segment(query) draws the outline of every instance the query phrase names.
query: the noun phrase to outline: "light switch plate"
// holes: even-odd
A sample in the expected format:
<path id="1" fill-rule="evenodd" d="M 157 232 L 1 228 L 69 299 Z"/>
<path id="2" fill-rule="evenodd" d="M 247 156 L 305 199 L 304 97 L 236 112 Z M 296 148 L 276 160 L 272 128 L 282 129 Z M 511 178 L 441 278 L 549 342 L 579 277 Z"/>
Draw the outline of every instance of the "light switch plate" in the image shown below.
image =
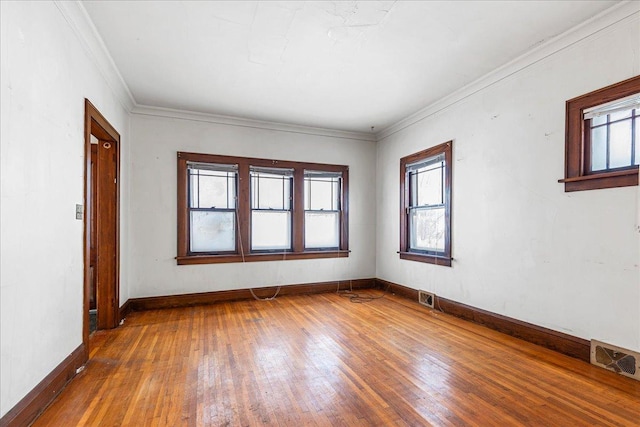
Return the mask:
<path id="1" fill-rule="evenodd" d="M 78 220 L 82 220 L 83 218 L 83 205 L 81 204 L 76 204 L 75 215 L 76 213 L 76 219 Z"/>

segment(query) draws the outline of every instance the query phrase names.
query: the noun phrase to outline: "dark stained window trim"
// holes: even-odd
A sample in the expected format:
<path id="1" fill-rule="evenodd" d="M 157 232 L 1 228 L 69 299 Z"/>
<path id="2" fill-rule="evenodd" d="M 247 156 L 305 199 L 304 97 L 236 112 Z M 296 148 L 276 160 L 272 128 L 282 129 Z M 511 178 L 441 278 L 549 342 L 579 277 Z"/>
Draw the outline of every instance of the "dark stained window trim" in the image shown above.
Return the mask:
<path id="1" fill-rule="evenodd" d="M 177 254 L 176 259 L 178 265 L 288 260 L 322 258 L 343 258 L 349 256 L 348 210 L 349 189 L 348 166 L 328 164 L 299 162 L 282 160 L 240 157 L 182 152 L 177 152 Z M 195 162 L 238 165 L 238 214 L 236 242 L 239 249 L 234 253 L 210 254 L 189 254 L 189 243 L 187 161 Z M 249 166 L 294 169 L 292 251 L 250 252 L 250 219 L 251 215 Z M 339 249 L 319 250 L 304 250 L 304 170 L 335 172 L 342 172 L 342 196 L 340 203 L 342 210 Z M 244 257 L 240 250 L 240 247 L 245 248 Z"/>
<path id="2" fill-rule="evenodd" d="M 557 181 L 564 184 L 566 192 L 632 186 L 638 185 L 638 165 L 632 166 L 628 168 L 612 171 L 596 172 L 592 173 L 588 172 L 589 155 L 585 139 L 587 122 L 583 117 L 583 110 L 623 98 L 640 92 L 640 75 L 626 80 L 589 93 L 572 99 L 566 102 L 565 156 L 565 178 Z"/>
<path id="3" fill-rule="evenodd" d="M 400 259 L 428 263 L 437 265 L 450 266 L 452 261 L 451 252 L 451 238 L 452 234 L 451 225 L 451 199 L 452 177 L 452 152 L 453 140 L 448 142 L 423 150 L 400 159 L 400 248 L 399 255 Z M 409 204 L 409 186 L 406 180 L 406 165 L 411 164 L 430 157 L 436 156 L 443 152 L 445 156 L 445 225 L 446 229 L 445 236 L 445 249 L 442 255 L 427 254 L 422 252 L 409 250 L 409 221 L 407 211 Z"/>
<path id="4" fill-rule="evenodd" d="M 308 250 L 303 252 L 258 252 L 250 254 L 245 254 L 244 260 L 242 255 L 235 254 L 221 255 L 200 255 L 180 256 L 176 257 L 178 265 L 211 264 L 222 263 L 226 263 L 268 261 L 280 261 L 323 258 L 345 258 L 349 256 L 350 251 L 332 250 L 326 250 L 312 251 Z"/>

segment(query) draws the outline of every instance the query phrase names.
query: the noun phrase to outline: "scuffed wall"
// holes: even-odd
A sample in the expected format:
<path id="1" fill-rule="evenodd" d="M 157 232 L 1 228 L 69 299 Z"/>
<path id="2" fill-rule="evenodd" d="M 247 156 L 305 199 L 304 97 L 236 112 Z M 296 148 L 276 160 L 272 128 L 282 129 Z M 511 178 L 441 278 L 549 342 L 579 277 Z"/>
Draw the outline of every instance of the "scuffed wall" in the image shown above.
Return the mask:
<path id="1" fill-rule="evenodd" d="M 75 219 L 75 204 L 83 204 L 84 172 L 84 99 L 88 97 L 122 135 L 121 211 L 121 302 L 128 298 L 127 280 L 128 260 L 127 222 L 128 200 L 128 113 L 104 79 L 56 4 L 52 2 L 0 2 L 1 28 L 1 125 L 0 262 L 0 417 L 7 412 L 75 349 L 82 343 L 83 287 L 83 222 Z"/>
<path id="2" fill-rule="evenodd" d="M 423 289 L 462 303 L 587 339 L 596 339 L 640 351 L 640 313 L 639 234 L 635 230 L 638 214 L 638 190 L 634 187 L 566 193 L 557 180 L 564 177 L 564 137 L 566 100 L 634 76 L 640 72 L 640 19 L 637 12 L 633 18 L 621 21 L 517 72 L 391 135 L 378 143 L 377 224 L 377 277 L 418 289 Z M 401 260 L 397 256 L 399 224 L 399 159 L 404 156 L 453 139 L 452 268 Z"/>

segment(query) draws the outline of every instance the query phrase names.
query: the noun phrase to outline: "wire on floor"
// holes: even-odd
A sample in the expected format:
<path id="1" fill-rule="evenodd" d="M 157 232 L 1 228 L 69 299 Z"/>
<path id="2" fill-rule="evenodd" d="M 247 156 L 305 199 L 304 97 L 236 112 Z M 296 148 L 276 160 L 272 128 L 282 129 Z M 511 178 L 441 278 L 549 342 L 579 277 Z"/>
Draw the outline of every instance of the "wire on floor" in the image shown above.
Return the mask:
<path id="1" fill-rule="evenodd" d="M 274 295 L 270 297 L 261 298 L 257 296 L 252 288 L 249 288 L 251 294 L 255 300 L 262 301 L 270 301 L 275 300 L 281 289 L 281 286 L 278 286 L 276 290 Z"/>
<path id="2" fill-rule="evenodd" d="M 336 293 L 340 296 L 349 299 L 353 303 L 365 303 L 373 301 L 379 299 L 383 298 L 389 289 L 390 284 L 383 290 L 381 294 L 375 295 L 368 293 L 358 293 L 354 291 L 352 286 L 352 282 L 350 279 L 349 284 L 349 290 L 340 290 L 340 281 L 338 281 L 338 285 Z"/>
<path id="3" fill-rule="evenodd" d="M 238 228 L 239 239 L 240 249 L 243 264 L 246 263 L 245 254 L 243 245 L 242 241 L 242 237 L 239 226 L 239 217 L 237 203 L 236 204 L 236 209 L 235 213 L 236 221 L 236 225 Z M 257 296 L 252 288 L 249 288 L 251 294 L 255 300 L 262 301 L 270 301 L 275 300 L 281 289 L 281 286 L 278 286 L 273 296 L 264 298 L 261 298 Z M 287 260 L 286 259 L 286 252 L 283 252 L 283 261 Z"/>

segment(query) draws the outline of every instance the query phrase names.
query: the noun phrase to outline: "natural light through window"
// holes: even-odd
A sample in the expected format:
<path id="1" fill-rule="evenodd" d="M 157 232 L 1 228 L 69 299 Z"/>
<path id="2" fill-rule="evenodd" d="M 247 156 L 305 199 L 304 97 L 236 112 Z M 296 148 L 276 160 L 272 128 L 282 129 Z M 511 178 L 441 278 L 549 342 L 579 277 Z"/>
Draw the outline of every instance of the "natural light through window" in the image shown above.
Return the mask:
<path id="1" fill-rule="evenodd" d="M 265 168 L 251 167 L 251 232 L 251 250 L 291 250 L 292 214 L 291 208 L 292 202 L 292 184 L 293 170 L 289 169 Z"/>
<path id="2" fill-rule="evenodd" d="M 558 181 L 564 185 L 565 192 L 604 189 L 638 185 L 638 172 L 640 161 L 640 75 L 629 79 L 601 88 L 566 101 L 565 156 L 565 166 L 564 177 Z"/>
<path id="3" fill-rule="evenodd" d="M 339 247 L 340 241 L 340 212 L 341 184 L 342 172 L 305 171 L 304 181 L 305 185 L 305 249 L 334 249 Z"/>
<path id="4" fill-rule="evenodd" d="M 640 164 L 640 150 L 637 143 L 640 138 L 640 93 L 627 98 L 585 110 L 584 116 L 585 120 L 589 120 L 590 134 L 590 171 L 595 172 L 618 169 Z"/>
<path id="5" fill-rule="evenodd" d="M 436 252 L 440 253 L 444 252 L 445 214 L 444 195 L 444 155 L 442 154 L 419 163 L 407 166 L 407 172 L 409 176 L 410 196 L 409 214 L 410 218 L 410 249 Z"/>
<path id="6" fill-rule="evenodd" d="M 236 247 L 235 210 L 237 165 L 224 165 L 193 163 L 189 162 L 188 167 L 189 181 L 189 205 L 191 229 L 190 252 L 216 252 L 235 251 Z"/>
<path id="7" fill-rule="evenodd" d="M 341 165 L 196 153 L 177 152 L 177 261 L 178 265 L 290 260 L 349 257 L 349 166 Z"/>
<path id="8" fill-rule="evenodd" d="M 408 260 L 442 265 L 451 266 L 451 196 L 452 174 L 451 163 L 453 141 L 444 143 L 407 156 L 400 159 L 400 185 L 401 203 L 400 226 L 400 258 Z"/>

